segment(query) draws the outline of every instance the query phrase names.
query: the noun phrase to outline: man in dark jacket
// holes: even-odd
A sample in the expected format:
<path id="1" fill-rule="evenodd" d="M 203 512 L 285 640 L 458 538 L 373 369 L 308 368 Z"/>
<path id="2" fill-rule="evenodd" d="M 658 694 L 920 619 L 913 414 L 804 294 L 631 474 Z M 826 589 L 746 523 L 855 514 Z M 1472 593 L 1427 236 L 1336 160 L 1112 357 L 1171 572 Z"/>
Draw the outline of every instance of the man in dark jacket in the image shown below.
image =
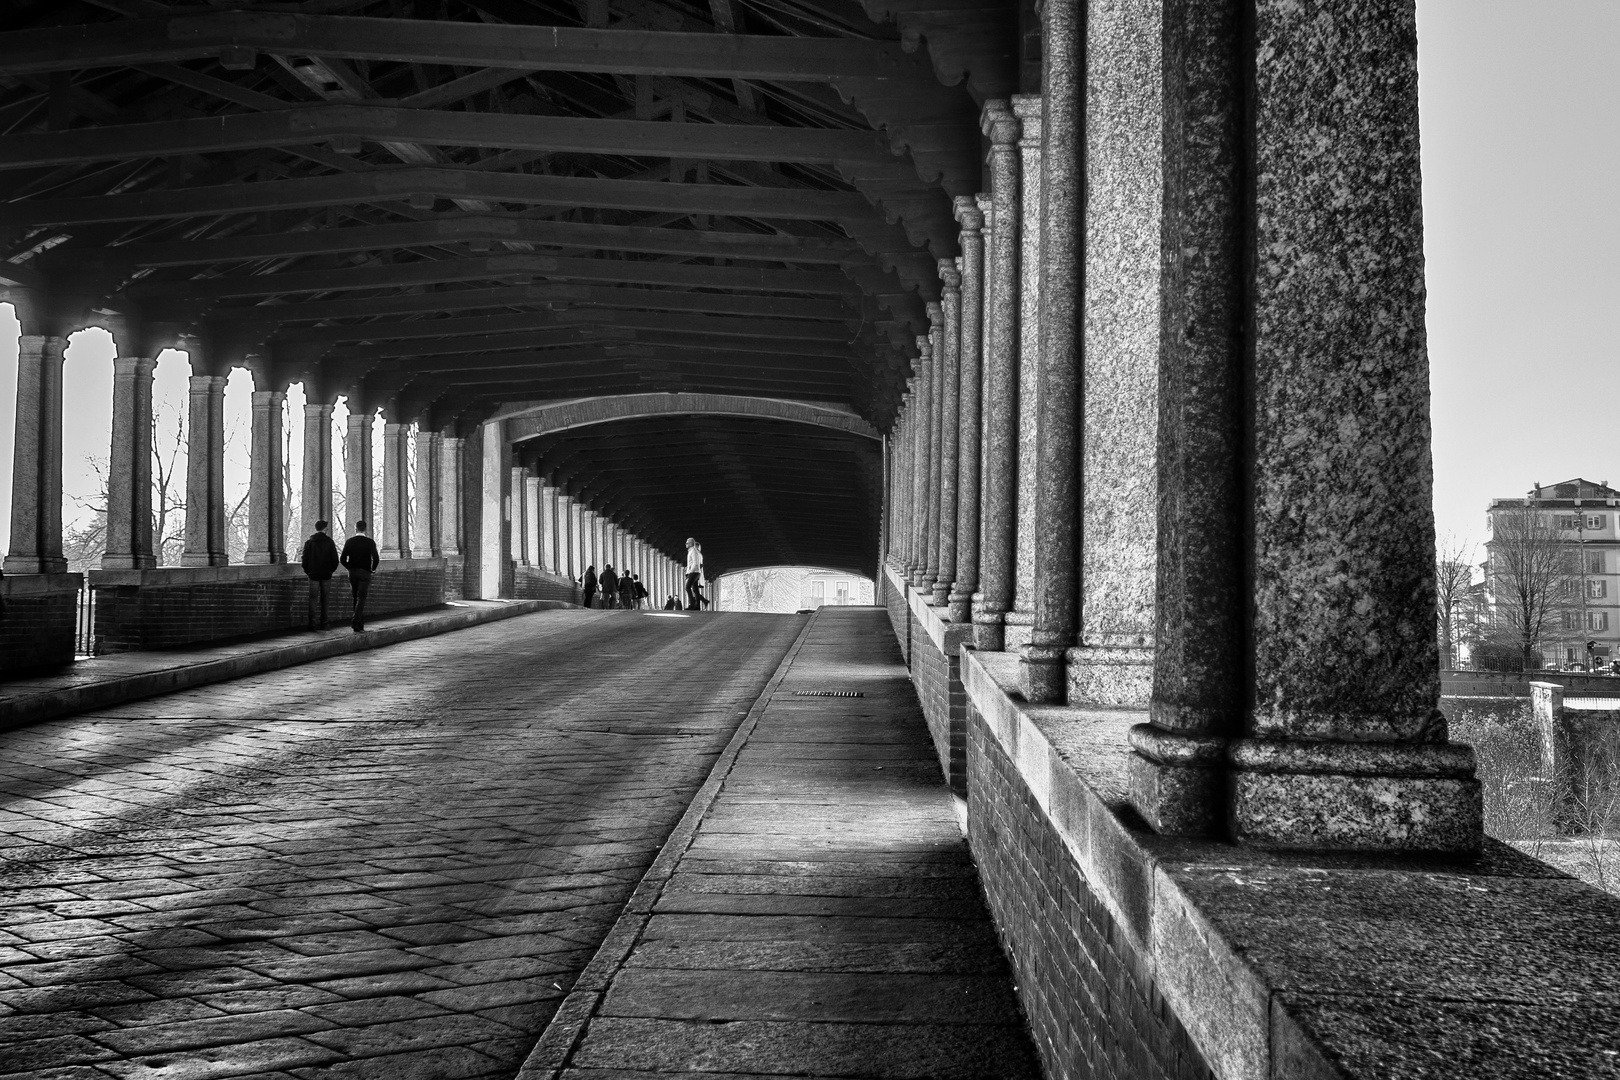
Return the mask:
<path id="1" fill-rule="evenodd" d="M 367 527 L 365 521 L 357 521 L 354 527 L 356 533 L 347 540 L 341 554 L 340 563 L 348 572 L 354 603 L 354 617 L 351 629 L 361 633 L 364 629 L 364 609 L 371 579 L 380 562 L 380 557 L 375 543 L 365 533 Z"/>
<path id="2" fill-rule="evenodd" d="M 303 545 L 300 563 L 309 580 L 308 621 L 311 629 L 326 630 L 328 621 L 328 592 L 330 580 L 340 563 L 338 549 L 327 532 L 329 521 L 319 519 L 315 524 L 315 531 Z M 315 615 L 317 600 L 319 609 L 318 624 Z"/>
<path id="3" fill-rule="evenodd" d="M 598 588 L 598 580 L 594 565 L 587 567 L 582 580 L 583 605 L 586 609 L 591 608 Z"/>
<path id="4" fill-rule="evenodd" d="M 618 600 L 618 575 L 614 570 L 612 564 L 606 564 L 599 577 L 599 585 L 601 590 L 603 609 L 609 609 L 617 606 Z"/>

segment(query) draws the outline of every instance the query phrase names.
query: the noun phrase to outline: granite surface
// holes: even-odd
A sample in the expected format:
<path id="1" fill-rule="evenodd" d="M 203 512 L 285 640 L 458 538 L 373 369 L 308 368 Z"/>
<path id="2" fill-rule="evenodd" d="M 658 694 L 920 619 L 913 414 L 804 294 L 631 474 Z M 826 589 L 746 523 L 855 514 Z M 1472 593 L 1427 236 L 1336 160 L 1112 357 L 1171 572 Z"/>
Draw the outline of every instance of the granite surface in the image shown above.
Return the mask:
<path id="1" fill-rule="evenodd" d="M 1021 95 L 1011 98 L 1011 107 L 1021 126 L 1019 145 L 1020 191 L 1019 218 L 1017 372 L 1018 392 L 1014 600 L 1009 625 L 1022 627 L 1023 642 L 1027 641 L 1028 627 L 1032 619 L 1035 525 L 1036 423 L 1037 379 L 1042 308 L 1039 287 L 1043 209 L 1041 182 L 1042 101 L 1040 95 Z M 1021 632 L 1009 629 L 1009 636 Z"/>
<path id="2" fill-rule="evenodd" d="M 971 623 L 971 600 L 979 582 L 980 540 L 982 365 L 984 285 L 984 216 L 975 197 L 963 196 L 955 201 L 955 213 L 961 225 L 960 289 L 957 317 L 958 391 L 957 400 L 957 472 L 955 538 L 955 573 L 949 597 L 949 618 L 954 622 Z"/>
<path id="3" fill-rule="evenodd" d="M 938 263 L 942 287 L 940 334 L 943 361 L 940 367 L 940 421 L 938 427 L 940 442 L 936 456 L 939 476 L 937 543 L 938 552 L 937 571 L 933 579 L 932 603 L 939 607 L 947 602 L 956 574 L 956 552 L 961 426 L 960 419 L 961 343 L 960 339 L 961 275 L 957 259 L 941 259 Z"/>

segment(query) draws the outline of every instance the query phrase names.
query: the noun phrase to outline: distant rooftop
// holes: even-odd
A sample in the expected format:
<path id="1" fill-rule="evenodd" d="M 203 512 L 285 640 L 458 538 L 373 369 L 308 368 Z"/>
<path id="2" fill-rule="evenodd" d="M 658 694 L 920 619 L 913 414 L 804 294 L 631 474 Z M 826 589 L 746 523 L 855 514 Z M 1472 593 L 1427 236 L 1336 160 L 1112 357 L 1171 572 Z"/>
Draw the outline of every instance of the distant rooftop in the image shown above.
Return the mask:
<path id="1" fill-rule="evenodd" d="M 1596 482 L 1577 477 L 1573 479 L 1550 485 L 1535 484 L 1523 497 L 1502 498 L 1494 500 L 1492 506 L 1510 502 L 1519 503 L 1526 497 L 1544 502 L 1575 501 L 1620 499 L 1620 491 L 1608 485 L 1608 481 Z"/>

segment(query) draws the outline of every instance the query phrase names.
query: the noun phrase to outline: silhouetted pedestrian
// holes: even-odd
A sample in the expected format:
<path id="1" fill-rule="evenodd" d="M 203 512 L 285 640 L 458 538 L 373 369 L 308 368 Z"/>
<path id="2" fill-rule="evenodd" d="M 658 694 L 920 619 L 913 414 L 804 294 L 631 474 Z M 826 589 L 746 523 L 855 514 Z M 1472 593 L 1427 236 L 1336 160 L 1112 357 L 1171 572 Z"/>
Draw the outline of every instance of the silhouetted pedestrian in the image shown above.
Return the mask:
<path id="1" fill-rule="evenodd" d="M 674 594 L 669 594 L 663 609 L 667 611 L 676 611 L 680 609 L 680 605 Z"/>
<path id="2" fill-rule="evenodd" d="M 686 541 L 687 555 L 685 586 L 687 610 L 699 610 L 708 603 L 700 588 L 704 567 L 701 546 L 695 538 L 688 537 Z"/>
<path id="3" fill-rule="evenodd" d="M 618 575 L 611 564 L 606 564 L 599 578 L 599 582 L 602 595 L 602 608 L 609 609 L 616 607 L 618 602 Z"/>
<path id="4" fill-rule="evenodd" d="M 591 608 L 598 588 L 598 578 L 593 564 L 587 567 L 582 582 L 582 589 L 583 605 L 586 609 Z"/>
<path id="5" fill-rule="evenodd" d="M 622 609 L 632 609 L 635 605 L 635 583 L 632 575 L 627 573 L 619 579 L 618 593 L 619 605 Z"/>
<path id="6" fill-rule="evenodd" d="M 371 580 L 380 562 L 380 557 L 376 545 L 366 533 L 366 522 L 357 520 L 354 526 L 355 534 L 348 538 L 340 556 L 341 565 L 348 571 L 354 606 L 352 628 L 356 633 L 364 630 L 364 610 Z"/>
<path id="7" fill-rule="evenodd" d="M 635 587 L 635 591 L 633 607 L 640 610 L 649 595 L 648 591 L 639 579 L 639 574 L 633 574 L 632 578 Z"/>
<path id="8" fill-rule="evenodd" d="M 307 611 L 309 628 L 325 631 L 328 623 L 328 595 L 330 580 L 340 564 L 339 553 L 334 541 L 327 533 L 329 521 L 319 519 L 315 524 L 315 531 L 305 542 L 302 549 L 300 563 L 309 580 Z M 316 616 L 317 604 L 319 611 L 318 622 Z"/>

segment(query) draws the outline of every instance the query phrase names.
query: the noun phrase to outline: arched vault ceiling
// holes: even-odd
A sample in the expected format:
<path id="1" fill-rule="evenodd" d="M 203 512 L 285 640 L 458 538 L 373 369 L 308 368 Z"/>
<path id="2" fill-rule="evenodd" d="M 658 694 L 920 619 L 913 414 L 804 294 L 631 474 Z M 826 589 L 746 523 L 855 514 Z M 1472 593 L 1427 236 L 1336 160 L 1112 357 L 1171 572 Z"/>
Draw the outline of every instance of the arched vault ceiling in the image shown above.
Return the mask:
<path id="1" fill-rule="evenodd" d="M 680 557 L 687 535 L 701 539 L 709 576 L 758 565 L 824 565 L 854 568 L 871 577 L 876 571 L 878 505 L 881 495 L 881 451 L 878 442 L 861 435 L 787 421 L 716 415 L 669 415 L 595 424 L 516 443 L 517 460 L 556 480 L 571 496 L 586 502 L 673 557 Z"/>
<path id="2" fill-rule="evenodd" d="M 936 260 L 956 254 L 952 199 L 981 187 L 980 104 L 1018 91 L 1029 5 L 985 0 L 252 0 L 21 0 L 0 11 L 0 287 L 49 332 L 115 317 L 121 348 L 143 354 L 181 340 L 201 371 L 248 365 L 265 386 L 302 379 L 317 398 L 340 394 L 437 427 L 472 424 L 510 403 L 631 392 L 722 394 L 827 402 L 885 429 L 893 419 L 937 283 Z M 866 565 L 871 553 L 812 556 L 784 523 L 801 521 L 797 506 L 759 488 L 758 537 L 721 539 L 711 558 Z M 857 499 L 866 459 L 827 433 L 795 432 L 770 445 L 846 454 L 843 498 Z M 835 508 L 823 544 L 868 542 Z M 720 417 L 666 421 L 685 432 L 733 430 Z M 641 467 L 621 453 L 602 457 L 622 471 Z M 604 437 L 582 430 L 557 445 Z"/>

